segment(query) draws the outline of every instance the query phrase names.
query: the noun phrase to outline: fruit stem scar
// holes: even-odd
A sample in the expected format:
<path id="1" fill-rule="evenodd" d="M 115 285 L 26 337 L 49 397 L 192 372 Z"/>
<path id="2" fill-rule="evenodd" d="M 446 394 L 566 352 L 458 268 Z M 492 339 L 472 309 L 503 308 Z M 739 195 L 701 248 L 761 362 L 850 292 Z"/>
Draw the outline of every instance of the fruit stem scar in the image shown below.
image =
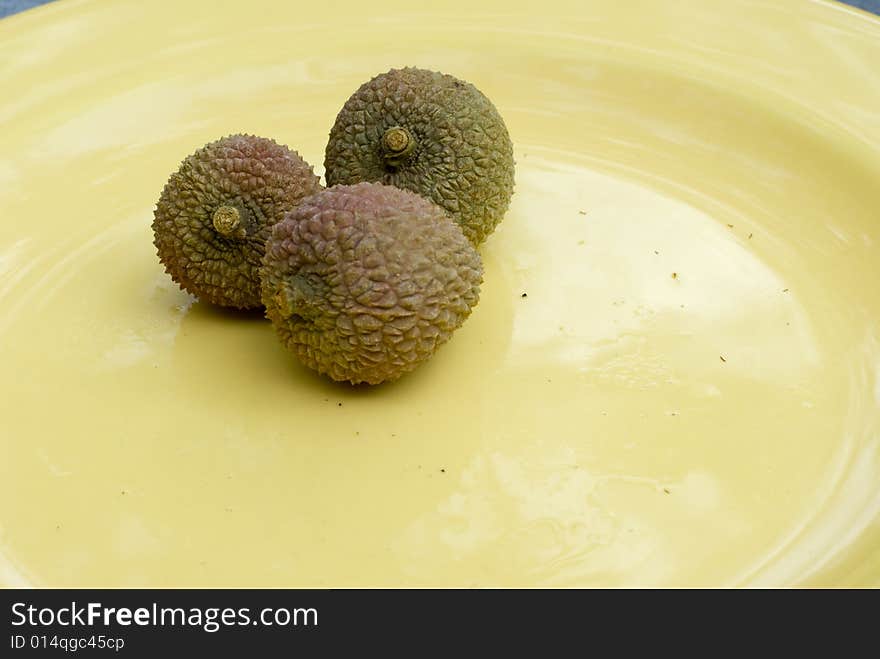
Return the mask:
<path id="1" fill-rule="evenodd" d="M 389 161 L 398 161 L 407 156 L 412 152 L 416 145 L 416 141 L 410 132 L 405 128 L 399 126 L 395 126 L 386 130 L 382 138 L 382 144 L 385 151 L 385 158 Z"/>
<path id="2" fill-rule="evenodd" d="M 295 314 L 293 302 L 285 289 L 282 287 L 277 290 L 273 298 L 273 300 L 282 318 L 289 318 Z"/>
<path id="3" fill-rule="evenodd" d="M 386 131 L 383 137 L 385 146 L 390 152 L 399 153 L 404 151 L 411 141 L 411 137 L 406 129 L 399 127 L 392 127 Z"/>
<path id="4" fill-rule="evenodd" d="M 241 215 L 239 211 L 235 206 L 224 205 L 217 208 L 212 215 L 212 222 L 215 230 L 223 236 L 241 238 L 245 237 L 246 233 L 244 229 L 241 225 Z"/>
<path id="5" fill-rule="evenodd" d="M 293 276 L 285 283 L 277 288 L 273 297 L 274 304 L 281 317 L 289 319 L 296 317 L 300 322 L 308 322 L 315 317 L 315 299 L 327 294 L 319 278 L 315 275 L 298 274 Z"/>

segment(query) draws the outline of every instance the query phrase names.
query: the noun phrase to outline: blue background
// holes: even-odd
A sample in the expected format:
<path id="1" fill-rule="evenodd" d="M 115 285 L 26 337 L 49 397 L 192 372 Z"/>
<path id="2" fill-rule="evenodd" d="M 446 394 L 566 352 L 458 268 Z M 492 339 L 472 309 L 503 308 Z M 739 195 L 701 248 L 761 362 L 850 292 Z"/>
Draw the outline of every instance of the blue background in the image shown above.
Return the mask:
<path id="1" fill-rule="evenodd" d="M 0 19 L 4 16 L 24 10 L 50 1 L 52 0 L 0 0 Z M 845 3 L 879 14 L 880 14 L 880 0 L 845 0 Z"/>
<path id="2" fill-rule="evenodd" d="M 880 0 L 844 0 L 845 4 L 849 4 L 880 15 Z M 1 4 L 3 0 L 0 0 Z"/>

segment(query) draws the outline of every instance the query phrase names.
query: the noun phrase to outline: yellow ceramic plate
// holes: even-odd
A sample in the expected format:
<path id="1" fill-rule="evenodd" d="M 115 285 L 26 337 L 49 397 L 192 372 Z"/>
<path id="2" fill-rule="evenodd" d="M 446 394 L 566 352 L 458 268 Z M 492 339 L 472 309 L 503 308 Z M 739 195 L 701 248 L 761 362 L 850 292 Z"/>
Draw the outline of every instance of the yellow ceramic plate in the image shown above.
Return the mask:
<path id="1" fill-rule="evenodd" d="M 806 1 L 528 2 L 458 0 L 433 11 L 408 2 L 63 1 L 0 22 L 0 579 L 7 584 L 336 586 L 880 584 L 880 68 L 880 20 L 841 5 Z M 181 292 L 163 272 L 151 243 L 152 210 L 168 174 L 197 146 L 242 130 L 278 139 L 320 167 L 327 132 L 347 95 L 370 76 L 402 64 L 439 69 L 476 83 L 501 109 L 516 145 L 517 190 L 508 216 L 482 249 L 486 270 L 482 300 L 469 321 L 431 362 L 392 386 L 342 387 L 313 375 L 284 352 L 265 319 L 211 309 Z"/>

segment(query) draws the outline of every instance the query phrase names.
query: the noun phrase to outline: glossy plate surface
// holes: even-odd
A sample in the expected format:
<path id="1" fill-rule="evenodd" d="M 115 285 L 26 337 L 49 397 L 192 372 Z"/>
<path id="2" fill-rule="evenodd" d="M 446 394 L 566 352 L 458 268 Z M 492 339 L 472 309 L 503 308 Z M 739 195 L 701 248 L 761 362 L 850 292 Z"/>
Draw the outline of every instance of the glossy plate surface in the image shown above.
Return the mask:
<path id="1" fill-rule="evenodd" d="M 543 2 L 452 2 L 432 11 L 411 2 L 234 3 L 65 0 L 0 22 L 0 583 L 46 585 L 455 585 L 880 585 L 880 68 L 880 20 L 841 5 L 798 1 Z M 395 384 L 370 389 L 339 386 L 312 375 L 284 352 L 265 319 L 208 308 L 181 292 L 164 273 L 151 243 L 152 210 L 167 177 L 197 146 L 241 130 L 271 137 L 296 149 L 320 171 L 327 132 L 347 96 L 368 77 L 402 64 L 442 70 L 477 84 L 500 108 L 516 145 L 517 188 L 509 215 L 482 249 L 486 270 L 482 299 L 469 321 L 431 362 Z"/>

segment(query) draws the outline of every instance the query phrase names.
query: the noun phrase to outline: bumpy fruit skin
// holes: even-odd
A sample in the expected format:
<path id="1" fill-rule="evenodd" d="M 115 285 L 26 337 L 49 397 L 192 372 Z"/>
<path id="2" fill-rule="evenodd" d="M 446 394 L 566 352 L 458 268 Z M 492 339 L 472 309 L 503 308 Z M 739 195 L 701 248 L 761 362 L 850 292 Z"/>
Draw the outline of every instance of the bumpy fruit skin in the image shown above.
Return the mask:
<path id="1" fill-rule="evenodd" d="M 375 384 L 396 379 L 429 358 L 465 320 L 478 301 L 483 268 L 479 256 L 458 227 L 438 206 L 413 193 L 380 184 L 365 183 L 329 188 L 306 199 L 274 228 L 267 243 L 262 276 L 262 301 L 282 343 L 307 366 L 338 381 Z"/>
<path id="2" fill-rule="evenodd" d="M 232 135 L 206 145 L 185 159 L 177 172 L 171 175 L 156 206 L 152 228 L 159 258 L 172 278 L 183 289 L 209 303 L 243 309 L 261 306 L 259 272 L 265 245 L 271 226 L 280 220 L 305 197 L 322 188 L 311 166 L 296 153 L 270 139 L 247 135 Z"/>
<path id="3" fill-rule="evenodd" d="M 390 71 L 375 77 L 360 87 L 342 107 L 331 130 L 325 154 L 326 179 L 329 186 L 367 181 L 380 182 L 409 190 L 428 198 L 444 208 L 459 224 L 470 241 L 477 246 L 492 232 L 507 210 L 514 187 L 513 147 L 506 126 L 493 104 L 473 85 L 446 74 L 410 67 Z"/>

